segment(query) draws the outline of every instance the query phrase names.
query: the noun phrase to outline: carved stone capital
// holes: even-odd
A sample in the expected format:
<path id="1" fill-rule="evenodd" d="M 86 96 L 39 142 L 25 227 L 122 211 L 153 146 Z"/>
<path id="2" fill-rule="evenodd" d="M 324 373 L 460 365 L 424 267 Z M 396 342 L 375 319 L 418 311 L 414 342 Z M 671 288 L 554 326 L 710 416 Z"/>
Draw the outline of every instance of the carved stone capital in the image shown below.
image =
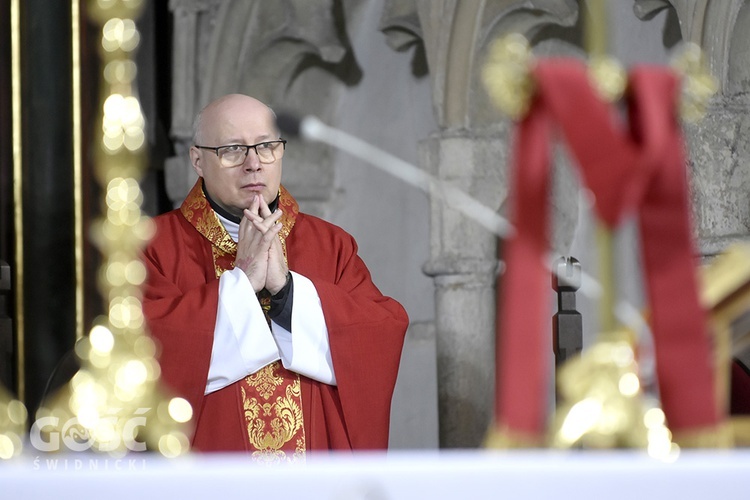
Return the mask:
<path id="1" fill-rule="evenodd" d="M 703 49 L 709 69 L 715 77 L 719 79 L 723 91 L 728 92 L 731 87 L 730 77 L 732 73 L 733 52 L 737 50 L 742 51 L 743 61 L 740 63 L 746 66 L 747 43 L 735 43 L 740 39 L 748 37 L 743 33 L 736 33 L 737 19 L 745 4 L 745 0 L 725 0 L 712 2 L 704 0 L 635 0 L 634 13 L 641 19 L 650 19 L 662 10 L 671 8 L 676 15 L 683 41 L 694 42 Z"/>
<path id="2" fill-rule="evenodd" d="M 486 107 L 486 101 L 480 97 L 483 91 L 477 83 L 486 46 L 496 37 L 512 32 L 517 32 L 531 38 L 541 29 L 549 25 L 572 26 L 576 21 L 578 14 L 578 3 L 574 0 L 529 0 L 522 2 L 463 2 L 452 0 L 435 1 L 417 0 L 403 5 L 398 9 L 389 6 L 392 22 L 388 25 L 392 44 L 399 47 L 409 42 L 409 37 L 422 36 L 432 81 L 435 112 L 439 124 L 445 128 L 469 128 L 476 114 Z M 419 29 L 415 24 L 415 12 L 419 19 Z"/>
<path id="3" fill-rule="evenodd" d="M 381 17 L 379 29 L 386 35 L 386 41 L 391 48 L 398 51 L 402 51 L 413 45 L 421 43 L 423 38 L 422 29 L 419 17 L 418 8 L 416 0 L 386 0 Z"/>
<path id="4" fill-rule="evenodd" d="M 489 208 L 498 212 L 507 195 L 506 168 L 506 155 L 504 141 L 495 136 L 473 137 L 464 133 L 446 133 L 425 139 L 420 145 L 421 163 L 424 169 L 447 184 L 460 189 Z M 443 263 L 434 267 L 430 274 L 461 273 L 468 271 L 457 268 L 451 269 L 445 267 L 448 263 L 461 264 L 474 260 L 479 261 L 494 260 L 496 255 L 496 236 L 448 205 L 441 197 L 431 197 L 431 261 Z"/>

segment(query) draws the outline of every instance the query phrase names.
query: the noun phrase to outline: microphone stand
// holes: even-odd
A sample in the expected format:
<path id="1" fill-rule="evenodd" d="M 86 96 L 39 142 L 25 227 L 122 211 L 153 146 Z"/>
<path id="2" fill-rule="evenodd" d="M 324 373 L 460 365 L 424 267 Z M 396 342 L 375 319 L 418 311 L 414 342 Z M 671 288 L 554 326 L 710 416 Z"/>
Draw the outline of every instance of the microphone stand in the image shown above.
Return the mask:
<path id="1" fill-rule="evenodd" d="M 431 175 L 419 168 L 365 141 L 342 130 L 327 125 L 317 118 L 309 115 L 299 119 L 290 115 L 280 114 L 277 121 L 279 127 L 285 133 L 305 139 L 324 143 L 366 162 L 420 190 L 443 201 L 446 205 L 458 211 L 502 239 L 513 236 L 515 229 L 512 224 L 493 210 L 461 190 Z M 649 333 L 649 326 L 638 309 L 627 301 L 617 301 L 613 308 L 613 315 L 639 335 Z M 580 271 L 580 293 L 593 300 L 602 298 L 603 290 L 601 284 L 587 273 Z M 555 273 L 555 264 L 559 257 L 550 253 L 545 264 L 551 273 Z M 502 272 L 504 263 L 500 261 L 499 272 Z"/>

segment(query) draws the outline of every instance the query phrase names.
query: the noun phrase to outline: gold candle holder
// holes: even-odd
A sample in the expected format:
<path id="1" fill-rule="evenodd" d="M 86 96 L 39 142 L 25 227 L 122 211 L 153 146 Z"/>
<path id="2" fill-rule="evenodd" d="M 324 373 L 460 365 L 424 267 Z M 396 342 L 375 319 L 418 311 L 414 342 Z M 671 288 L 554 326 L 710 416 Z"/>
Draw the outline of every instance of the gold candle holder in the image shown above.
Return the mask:
<path id="1" fill-rule="evenodd" d="M 664 460 L 674 459 L 679 453 L 679 447 L 674 443 L 657 400 L 646 397 L 641 386 L 633 334 L 620 324 L 614 314 L 615 298 L 613 258 L 613 231 L 600 222 L 597 231 L 597 244 L 602 270 L 600 308 L 603 333 L 598 336 L 596 343 L 579 357 L 569 362 L 558 371 L 558 384 L 561 401 L 547 435 L 547 445 L 558 448 L 588 447 L 593 448 L 628 447 L 646 448 L 651 456 Z M 493 42 L 482 70 L 482 79 L 489 97 L 498 109 L 515 121 L 522 121 L 529 109 L 534 96 L 533 66 L 535 62 L 529 43 L 519 34 L 512 33 Z M 604 0 L 586 0 L 585 5 L 585 47 L 589 56 L 588 66 L 591 82 L 603 100 L 613 103 L 621 98 L 626 88 L 626 73 L 618 62 L 606 55 L 606 4 Z M 714 79 L 706 69 L 698 45 L 685 44 L 681 52 L 673 61 L 673 67 L 682 76 L 681 117 L 689 122 L 701 118 L 718 87 Z M 513 435 L 506 429 L 491 431 L 486 446 L 493 448 L 539 446 L 538 442 L 526 436 Z"/>
<path id="2" fill-rule="evenodd" d="M 145 266 L 140 262 L 139 252 L 153 234 L 153 223 L 141 211 L 142 193 L 138 182 L 144 169 L 146 148 L 145 123 L 135 85 L 137 66 L 133 59 L 140 37 L 135 21 L 142 11 L 144 0 L 91 0 L 88 5 L 89 16 L 101 26 L 101 44 L 99 49 L 103 70 L 100 123 L 94 149 L 95 175 L 103 190 L 103 216 L 91 226 L 91 237 L 102 253 L 103 261 L 98 274 L 98 286 L 107 305 L 107 315 L 98 319 L 88 334 L 74 348 L 82 366 L 69 383 L 56 394 L 50 406 L 39 409 L 32 434 L 42 438 L 35 446 L 43 451 L 83 451 L 90 450 L 120 454 L 135 451 L 153 450 L 170 457 L 184 454 L 189 450 L 188 425 L 192 417 L 191 405 L 183 398 L 167 398 L 159 387 L 160 368 L 156 359 L 156 346 L 146 332 L 142 309 L 140 288 L 146 277 Z"/>

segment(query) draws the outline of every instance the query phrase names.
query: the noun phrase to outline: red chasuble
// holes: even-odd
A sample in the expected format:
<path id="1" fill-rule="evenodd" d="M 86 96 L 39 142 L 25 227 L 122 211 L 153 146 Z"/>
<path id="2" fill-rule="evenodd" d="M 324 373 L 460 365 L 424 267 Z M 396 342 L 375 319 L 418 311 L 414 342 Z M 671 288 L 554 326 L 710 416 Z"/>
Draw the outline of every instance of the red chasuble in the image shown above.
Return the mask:
<path id="1" fill-rule="evenodd" d="M 253 374 L 218 391 L 204 396 L 211 356 L 218 301 L 218 278 L 224 270 L 232 269 L 236 246 L 205 199 L 200 178 L 180 209 L 155 217 L 156 234 L 143 254 L 149 275 L 144 290 L 143 308 L 151 334 L 161 345 L 160 362 L 163 380 L 178 394 L 187 399 L 193 406 L 195 431 L 193 438 L 193 449 L 204 451 L 255 451 L 259 442 L 268 450 L 284 449 L 288 455 L 305 450 L 347 449 L 382 449 L 387 448 L 391 400 L 408 320 L 406 312 L 398 302 L 381 294 L 372 281 L 368 270 L 357 254 L 357 245 L 353 238 L 340 228 L 310 215 L 299 213 L 296 202 L 282 186 L 279 207 L 283 211 L 281 236 L 289 268 L 312 281 L 320 298 L 326 323 L 337 386 L 328 385 L 288 371 L 278 361 Z M 285 416 L 272 425 L 256 420 L 266 404 L 285 404 Z M 279 433 L 278 422 L 288 429 Z M 296 410 L 301 405 L 301 423 Z"/>

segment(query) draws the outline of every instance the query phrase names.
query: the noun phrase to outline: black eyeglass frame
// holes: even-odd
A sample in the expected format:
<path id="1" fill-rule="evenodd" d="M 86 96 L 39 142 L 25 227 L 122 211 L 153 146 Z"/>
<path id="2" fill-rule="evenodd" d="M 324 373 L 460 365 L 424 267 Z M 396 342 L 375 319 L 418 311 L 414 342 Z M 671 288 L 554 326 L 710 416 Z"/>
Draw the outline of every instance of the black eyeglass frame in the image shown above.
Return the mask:
<path id="1" fill-rule="evenodd" d="M 265 162 L 261 161 L 261 157 L 258 153 L 257 147 L 260 146 L 270 144 L 276 144 L 281 143 L 284 151 L 287 140 L 279 138 L 281 139 L 270 141 L 264 141 L 253 145 L 233 144 L 224 145 L 215 147 L 196 145 L 193 147 L 213 151 L 221 161 L 221 156 L 219 155 L 218 150 L 224 148 L 232 146 L 245 148 L 244 158 L 248 158 L 247 157 L 251 148 L 255 151 L 256 155 L 261 163 L 267 163 Z M 275 157 L 273 161 L 277 161 Z M 236 166 L 242 165 L 241 164 L 235 165 Z M 267 162 L 272 163 L 274 162 Z"/>

